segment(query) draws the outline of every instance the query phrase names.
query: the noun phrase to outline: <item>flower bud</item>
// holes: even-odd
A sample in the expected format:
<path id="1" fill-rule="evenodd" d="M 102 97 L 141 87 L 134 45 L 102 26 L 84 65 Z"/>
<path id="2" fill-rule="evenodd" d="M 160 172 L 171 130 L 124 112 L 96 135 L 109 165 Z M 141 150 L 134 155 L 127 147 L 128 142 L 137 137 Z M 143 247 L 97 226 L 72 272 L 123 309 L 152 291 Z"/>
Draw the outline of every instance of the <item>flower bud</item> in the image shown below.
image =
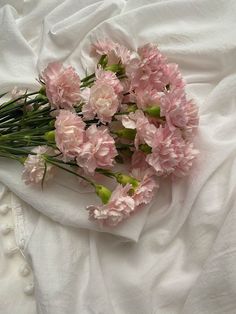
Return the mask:
<path id="1" fill-rule="evenodd" d="M 112 193 L 109 189 L 102 185 L 96 184 L 95 189 L 96 194 L 99 196 L 103 203 L 103 204 L 107 204 L 110 198 Z"/>
<path id="2" fill-rule="evenodd" d="M 54 131 L 49 131 L 44 134 L 44 139 L 48 141 L 49 142 L 54 142 L 55 140 L 55 131 L 53 130 Z"/>
<path id="3" fill-rule="evenodd" d="M 39 91 L 39 94 L 46 96 L 46 89 L 43 85 Z"/>
<path id="4" fill-rule="evenodd" d="M 156 105 L 149 107 L 144 110 L 144 112 L 148 114 L 149 116 L 153 117 L 160 118 L 160 107 Z"/>
<path id="5" fill-rule="evenodd" d="M 118 174 L 117 172 L 116 177 L 117 182 L 123 185 L 130 184 L 135 188 L 138 187 L 139 183 L 139 181 L 133 177 L 129 176 L 125 174 L 119 173 Z"/>

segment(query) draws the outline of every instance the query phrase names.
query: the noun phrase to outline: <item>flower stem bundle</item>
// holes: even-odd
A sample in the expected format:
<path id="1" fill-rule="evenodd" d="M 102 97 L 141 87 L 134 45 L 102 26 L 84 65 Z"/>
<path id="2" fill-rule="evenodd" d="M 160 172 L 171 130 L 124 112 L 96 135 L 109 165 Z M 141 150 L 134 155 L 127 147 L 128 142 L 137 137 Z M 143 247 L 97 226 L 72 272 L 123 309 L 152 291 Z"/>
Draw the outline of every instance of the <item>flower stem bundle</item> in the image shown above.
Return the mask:
<path id="1" fill-rule="evenodd" d="M 22 177 L 26 184 L 42 186 L 56 175 L 56 168 L 69 172 L 93 187 L 101 203 L 88 206 L 89 218 L 98 222 L 102 225 L 115 226 L 127 218 L 144 205 L 150 203 L 158 188 L 157 177 L 182 177 L 188 174 L 198 153 L 193 144 L 193 139 L 197 131 L 199 119 L 197 105 L 186 95 L 184 82 L 176 64 L 169 63 L 154 44 L 143 45 L 136 51 L 131 51 L 122 45 L 107 40 L 98 42 L 92 45 L 92 53 L 99 57 L 94 72 L 81 79 L 73 67 L 57 62 L 50 63 L 39 76 L 40 90 L 33 92 L 23 91 L 13 89 L 11 99 L 0 106 L 0 157 L 15 159 L 24 166 Z M 112 190 L 101 183 L 102 177 L 106 177 L 116 182 L 116 187 Z M 122 164 L 123 171 L 117 171 L 117 164 Z"/>

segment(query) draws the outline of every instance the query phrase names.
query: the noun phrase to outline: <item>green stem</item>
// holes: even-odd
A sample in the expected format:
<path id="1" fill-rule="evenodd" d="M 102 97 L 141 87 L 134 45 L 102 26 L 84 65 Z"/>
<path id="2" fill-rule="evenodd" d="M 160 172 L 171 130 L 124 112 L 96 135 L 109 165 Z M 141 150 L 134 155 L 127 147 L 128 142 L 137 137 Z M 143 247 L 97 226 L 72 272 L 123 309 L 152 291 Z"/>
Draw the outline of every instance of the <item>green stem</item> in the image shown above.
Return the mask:
<path id="1" fill-rule="evenodd" d="M 36 154 L 30 151 L 19 149 L 14 148 L 2 145 L 0 145 L 0 152 L 2 148 L 4 154 L 5 152 L 5 151 L 21 155 Z"/>
<path id="2" fill-rule="evenodd" d="M 23 95 L 18 97 L 19 98 L 14 99 L 2 104 L 0 107 L 0 110 L 11 104 L 12 104 L 22 99 L 27 98 L 30 96 L 31 96 L 35 95 L 39 93 L 39 91 L 35 92 L 34 92 L 26 94 Z"/>
<path id="3" fill-rule="evenodd" d="M 52 164 L 63 170 L 67 171 L 67 172 L 77 176 L 89 183 L 94 187 L 96 187 L 95 181 L 94 183 L 92 180 L 91 180 L 75 172 L 70 170 L 67 168 L 62 166 L 56 162 L 53 161 L 52 158 L 48 157 L 45 157 L 45 158 L 47 162 Z"/>

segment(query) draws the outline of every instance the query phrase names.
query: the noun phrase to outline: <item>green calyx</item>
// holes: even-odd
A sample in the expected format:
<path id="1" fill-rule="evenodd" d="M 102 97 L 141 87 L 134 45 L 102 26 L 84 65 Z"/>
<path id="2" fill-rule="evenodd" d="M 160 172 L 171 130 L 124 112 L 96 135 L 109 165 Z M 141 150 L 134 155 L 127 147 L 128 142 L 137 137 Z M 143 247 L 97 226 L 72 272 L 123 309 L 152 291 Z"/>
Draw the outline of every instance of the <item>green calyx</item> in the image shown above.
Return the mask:
<path id="1" fill-rule="evenodd" d="M 106 66 L 105 69 L 106 71 L 110 71 L 116 73 L 118 75 L 124 75 L 125 73 L 125 69 L 123 65 L 121 64 L 111 64 L 113 65 Z"/>
<path id="2" fill-rule="evenodd" d="M 103 69 L 107 66 L 108 60 L 108 58 L 106 54 L 104 55 L 102 55 L 98 63 L 99 66 L 100 64 Z"/>
<path id="3" fill-rule="evenodd" d="M 102 185 L 96 184 L 95 189 L 96 194 L 97 194 L 102 201 L 103 204 L 107 204 L 110 198 L 112 193 L 109 189 Z"/>
<path id="4" fill-rule="evenodd" d="M 39 91 L 39 94 L 45 96 L 46 96 L 46 89 L 43 85 Z"/>
<path id="5" fill-rule="evenodd" d="M 154 105 L 152 106 L 145 109 L 144 108 L 144 112 L 150 116 L 151 117 L 160 118 L 160 106 L 156 105 Z"/>
<path id="6" fill-rule="evenodd" d="M 137 188 L 139 184 L 139 181 L 133 177 L 131 176 L 125 175 L 127 174 L 117 173 L 115 176 L 118 183 L 123 184 L 121 185 L 131 184 L 133 188 Z"/>
<path id="7" fill-rule="evenodd" d="M 125 128 L 123 129 L 121 129 L 115 132 L 115 134 L 119 137 L 131 140 L 134 140 L 136 135 L 136 131 L 135 129 Z"/>
<path id="8" fill-rule="evenodd" d="M 145 153 L 148 154 L 152 153 L 152 149 L 149 145 L 145 144 L 140 144 L 139 147 L 140 150 Z"/>
<path id="9" fill-rule="evenodd" d="M 55 131 L 53 130 L 54 131 L 49 131 L 44 134 L 44 139 L 49 142 L 55 142 Z"/>

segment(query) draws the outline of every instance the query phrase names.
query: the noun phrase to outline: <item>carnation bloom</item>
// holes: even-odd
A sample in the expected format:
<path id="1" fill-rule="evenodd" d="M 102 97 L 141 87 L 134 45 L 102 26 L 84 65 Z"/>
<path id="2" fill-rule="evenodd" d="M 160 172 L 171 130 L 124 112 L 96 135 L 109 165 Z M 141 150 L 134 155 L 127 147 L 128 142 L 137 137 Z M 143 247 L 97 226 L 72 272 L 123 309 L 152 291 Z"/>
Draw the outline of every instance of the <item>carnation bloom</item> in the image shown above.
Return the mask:
<path id="1" fill-rule="evenodd" d="M 172 133 L 168 127 L 160 127 L 157 131 L 155 135 L 151 144 L 152 150 L 151 154 L 147 155 L 146 160 L 148 164 L 154 168 L 158 176 L 166 176 L 170 174 L 178 175 L 179 176 L 183 176 L 187 174 L 198 152 L 198 151 L 194 149 L 192 144 L 186 143 L 182 137 L 181 130 L 175 129 Z"/>
<path id="2" fill-rule="evenodd" d="M 184 113 L 187 118 L 187 122 L 185 127 L 183 131 L 184 137 L 189 140 L 189 139 L 193 138 L 193 137 L 196 133 L 199 123 L 198 107 L 197 106 L 193 101 L 194 100 L 188 100 L 185 104 L 183 109 L 184 111 Z"/>
<path id="3" fill-rule="evenodd" d="M 139 145 L 145 143 L 149 145 L 151 145 L 153 141 L 153 138 L 156 133 L 157 129 L 154 125 L 150 123 L 148 119 L 141 110 L 136 110 L 133 114 L 133 112 L 128 115 L 126 115 L 122 116 L 122 123 L 125 128 L 127 128 L 136 129 L 137 133 L 136 134 L 135 140 L 134 142 L 137 150 Z"/>
<path id="4" fill-rule="evenodd" d="M 59 114 L 56 118 L 55 127 L 55 138 L 56 144 L 59 149 L 62 153 L 65 160 L 70 159 L 76 157 L 78 152 L 78 148 L 83 144 L 85 135 L 85 124 L 80 117 L 76 115 L 76 114 L 66 110 L 59 110 Z"/>
<path id="5" fill-rule="evenodd" d="M 148 44 L 138 49 L 139 57 L 140 55 L 140 60 L 135 62 L 133 68 L 131 68 L 128 75 L 130 76 L 132 89 L 144 89 L 149 87 L 158 91 L 162 91 L 169 82 L 168 76 L 166 74 L 167 69 L 166 59 L 160 52 L 156 46 L 151 44 Z"/>
<path id="6" fill-rule="evenodd" d="M 54 173 L 54 166 L 50 164 L 46 163 L 42 155 L 44 154 L 48 155 L 52 155 L 55 153 L 53 149 L 49 147 L 45 146 L 40 146 L 33 148 L 32 152 L 36 154 L 29 154 L 27 158 L 24 163 L 24 167 L 22 175 L 22 178 L 25 183 L 25 184 L 30 185 L 30 184 L 35 185 L 40 184 L 44 178 L 45 181 L 47 181 L 53 177 Z"/>
<path id="7" fill-rule="evenodd" d="M 49 64 L 42 74 L 42 79 L 43 77 L 46 87 L 46 93 L 50 103 L 54 108 L 59 109 L 72 109 L 75 104 L 80 100 L 80 79 L 78 75 L 75 71 L 73 67 L 70 66 L 66 68 L 59 62 L 54 62 Z"/>
<path id="8" fill-rule="evenodd" d="M 176 127 L 181 128 L 184 132 L 186 138 L 190 138 L 194 135 L 199 123 L 198 111 L 197 107 L 192 100 L 187 100 L 184 90 L 180 89 L 175 89 L 167 93 L 161 97 L 160 105 L 161 111 L 161 116 L 165 116 L 167 123 L 169 127 L 172 132 Z"/>
<path id="9" fill-rule="evenodd" d="M 123 187 L 120 183 L 113 192 L 108 203 L 104 205 L 98 206 L 93 205 L 86 207 L 89 212 L 89 216 L 91 220 L 97 220 L 103 225 L 111 226 L 115 226 L 125 219 L 128 218 L 135 208 L 135 202 L 133 198 L 128 194 L 132 187 L 129 183 Z"/>
<path id="10" fill-rule="evenodd" d="M 115 142 L 113 138 L 109 133 L 108 129 L 104 126 L 98 127 L 93 123 L 86 131 L 86 140 L 80 148 L 78 152 L 77 159 L 76 159 L 79 166 L 80 166 L 88 173 L 93 174 L 96 168 L 101 167 L 108 167 L 112 166 L 114 161 L 114 157 L 118 154 L 115 146 Z"/>
<path id="11" fill-rule="evenodd" d="M 119 105 L 118 97 L 114 91 L 113 87 L 106 84 L 100 83 L 102 84 L 95 84 L 91 87 L 90 91 L 90 95 L 89 102 L 84 104 L 83 108 L 82 109 L 84 116 L 85 120 L 93 119 L 96 115 L 102 123 L 110 122 L 113 115 L 117 112 Z"/>
<path id="12" fill-rule="evenodd" d="M 154 196 L 155 188 L 156 190 L 159 186 L 154 176 L 155 174 L 155 170 L 146 163 L 142 163 L 137 167 L 132 169 L 131 174 L 134 177 L 138 180 L 139 180 L 139 184 L 137 188 L 134 190 L 134 194 L 132 196 L 135 202 L 136 207 L 142 204 L 149 204 Z"/>
<path id="13" fill-rule="evenodd" d="M 181 89 L 183 89 L 185 85 L 184 81 L 180 72 L 178 68 L 178 65 L 174 63 L 168 63 L 165 69 L 165 75 L 167 78 L 168 84 L 169 86 L 169 90 L 176 89 L 176 88 Z"/>
<path id="14" fill-rule="evenodd" d="M 120 81 L 113 72 L 104 70 L 100 67 L 95 71 L 96 79 L 95 84 L 100 85 L 102 84 L 109 85 L 113 88 L 116 94 L 118 94 L 122 92 L 123 91 L 123 87 Z"/>
<path id="15" fill-rule="evenodd" d="M 106 40 L 102 41 L 99 41 L 92 45 L 92 49 L 95 54 L 102 55 L 107 55 L 108 57 L 108 64 L 115 64 L 119 63 L 120 60 L 123 65 L 124 65 L 128 64 L 131 58 L 131 52 L 124 46 L 114 42 L 110 40 Z"/>
<path id="16" fill-rule="evenodd" d="M 159 106 L 160 104 L 161 95 L 156 90 L 149 87 L 142 89 L 138 88 L 135 92 L 135 95 L 138 108 L 143 109 L 145 109 L 152 106 Z"/>
<path id="17" fill-rule="evenodd" d="M 160 102 L 161 116 L 164 116 L 169 127 L 172 132 L 176 127 L 180 128 L 184 128 L 186 126 L 187 122 L 187 117 L 184 111 L 184 105 L 186 102 L 186 97 L 185 93 L 183 89 L 175 89 L 168 93 L 164 94 L 161 98 Z"/>

